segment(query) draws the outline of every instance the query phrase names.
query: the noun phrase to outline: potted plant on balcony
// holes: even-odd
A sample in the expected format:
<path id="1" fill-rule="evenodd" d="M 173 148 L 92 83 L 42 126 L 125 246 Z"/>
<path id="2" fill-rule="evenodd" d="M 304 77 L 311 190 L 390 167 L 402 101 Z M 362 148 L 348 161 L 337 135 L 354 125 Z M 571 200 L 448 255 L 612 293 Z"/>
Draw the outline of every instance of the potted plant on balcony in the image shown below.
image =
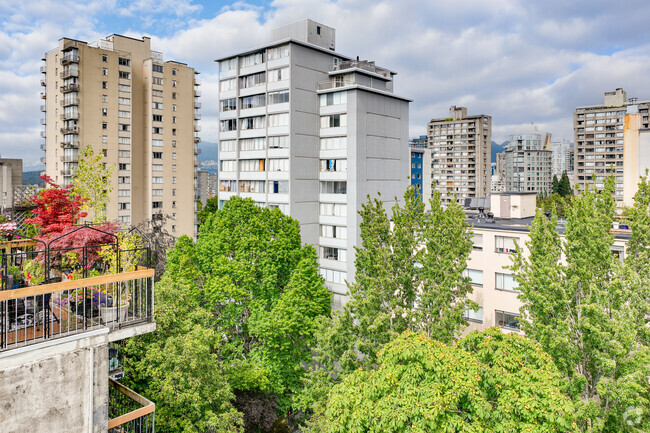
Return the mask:
<path id="1" fill-rule="evenodd" d="M 44 270 L 43 264 L 36 259 L 26 261 L 23 267 L 23 277 L 28 286 L 33 286 L 40 285 L 44 280 L 45 275 Z"/>

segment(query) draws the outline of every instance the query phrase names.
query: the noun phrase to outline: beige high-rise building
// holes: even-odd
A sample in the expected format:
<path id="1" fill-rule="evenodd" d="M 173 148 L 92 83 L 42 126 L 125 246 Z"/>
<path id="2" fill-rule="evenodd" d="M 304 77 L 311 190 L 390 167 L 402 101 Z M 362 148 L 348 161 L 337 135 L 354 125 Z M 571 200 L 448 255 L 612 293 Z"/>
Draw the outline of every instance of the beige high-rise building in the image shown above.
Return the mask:
<path id="1" fill-rule="evenodd" d="M 59 47 L 45 54 L 42 83 L 46 90 L 42 93 L 44 118 L 45 156 L 46 172 L 57 184 L 71 184 L 80 153 L 87 146 L 92 146 L 95 152 L 103 155 L 103 161 L 114 167 L 111 182 L 113 186 L 106 212 L 107 219 L 127 225 L 136 225 L 160 214 L 169 216 L 166 228 L 173 235 L 194 235 L 196 230 L 194 195 L 199 137 L 194 134 L 201 129 L 196 122 L 200 117 L 196 110 L 201 107 L 195 98 L 199 96 L 197 73 L 185 64 L 173 61 L 163 61 L 162 53 L 150 50 L 150 38 L 135 39 L 118 35 L 112 35 L 93 44 L 66 38 L 59 39 Z"/>
<path id="2" fill-rule="evenodd" d="M 467 116 L 467 108 L 451 106 L 448 118 L 432 119 L 428 125 L 427 133 L 432 154 L 432 186 L 442 194 L 443 203 L 450 203 L 456 197 L 462 204 L 466 198 L 483 197 L 488 195 L 491 189 L 490 184 L 491 132 L 491 117 L 483 114 Z"/>
<path id="3" fill-rule="evenodd" d="M 577 107 L 574 116 L 575 158 L 575 182 L 583 190 L 588 184 L 602 190 L 606 177 L 615 176 L 615 198 L 619 205 L 631 207 L 640 177 L 650 165 L 650 125 L 649 116 L 650 100 L 639 101 L 635 98 L 627 99 L 626 93 L 621 87 L 612 92 L 604 92 L 604 104 Z"/>

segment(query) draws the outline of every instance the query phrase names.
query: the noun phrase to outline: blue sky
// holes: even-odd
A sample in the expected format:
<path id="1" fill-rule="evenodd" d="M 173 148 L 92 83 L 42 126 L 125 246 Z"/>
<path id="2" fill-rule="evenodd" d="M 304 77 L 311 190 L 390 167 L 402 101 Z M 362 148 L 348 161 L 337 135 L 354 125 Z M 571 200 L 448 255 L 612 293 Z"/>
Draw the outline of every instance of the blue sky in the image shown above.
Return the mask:
<path id="1" fill-rule="evenodd" d="M 650 12 L 648 0 L 544 0 L 456 0 L 452 2 L 435 0 L 285 0 L 228 2 L 184 0 L 25 0 L 0 7 L 0 156 L 23 157 L 26 169 L 38 166 L 41 155 L 39 68 L 43 54 L 56 46 L 58 39 L 65 36 L 93 42 L 114 32 L 135 37 L 152 36 L 152 49 L 163 52 L 166 58 L 188 63 L 202 73 L 202 135 L 204 142 L 217 142 L 218 115 L 218 79 L 213 59 L 268 42 L 273 28 L 307 17 L 336 28 L 337 52 L 370 60 L 397 72 L 395 92 L 413 100 L 410 112 L 410 136 L 423 134 L 428 119 L 446 116 L 450 105 L 468 106 L 468 112 L 493 116 L 493 140 L 500 142 L 534 122 L 540 129 L 572 139 L 572 114 L 576 106 L 602 103 L 603 93 L 622 86 L 631 98 L 650 99 L 650 40 L 644 32 Z"/>

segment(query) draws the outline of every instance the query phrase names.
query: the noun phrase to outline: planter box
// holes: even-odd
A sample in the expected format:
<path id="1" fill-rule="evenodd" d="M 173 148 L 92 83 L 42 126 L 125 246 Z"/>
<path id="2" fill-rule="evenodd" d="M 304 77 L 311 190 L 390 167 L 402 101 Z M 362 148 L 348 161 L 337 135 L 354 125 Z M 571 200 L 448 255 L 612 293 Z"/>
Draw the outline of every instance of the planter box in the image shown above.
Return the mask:
<path id="1" fill-rule="evenodd" d="M 101 320 L 105 323 L 118 321 L 118 314 L 121 321 L 125 320 L 128 312 L 129 303 L 127 303 L 118 307 L 99 307 Z"/>

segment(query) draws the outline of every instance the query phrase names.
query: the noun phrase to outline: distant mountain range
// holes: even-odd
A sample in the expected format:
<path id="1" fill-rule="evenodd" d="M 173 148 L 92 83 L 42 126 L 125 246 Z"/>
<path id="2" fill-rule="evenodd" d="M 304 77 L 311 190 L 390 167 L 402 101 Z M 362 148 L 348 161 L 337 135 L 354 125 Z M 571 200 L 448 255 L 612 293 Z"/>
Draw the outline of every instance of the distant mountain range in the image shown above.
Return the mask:
<path id="1" fill-rule="evenodd" d="M 500 144 L 499 144 L 494 141 L 491 141 L 491 162 L 494 163 L 496 162 L 496 154 L 505 151 L 508 142 L 507 140 Z"/>
<path id="2" fill-rule="evenodd" d="M 201 142 L 199 145 L 201 152 L 198 156 L 198 158 L 201 163 L 198 169 L 207 171 L 212 174 L 216 174 L 218 170 L 218 143 L 206 142 Z"/>
<path id="3" fill-rule="evenodd" d="M 38 185 L 42 187 L 44 186 L 44 182 L 40 179 L 40 175 L 41 171 L 37 170 L 38 171 L 24 171 L 23 174 L 23 182 L 22 180 L 23 185 Z"/>

